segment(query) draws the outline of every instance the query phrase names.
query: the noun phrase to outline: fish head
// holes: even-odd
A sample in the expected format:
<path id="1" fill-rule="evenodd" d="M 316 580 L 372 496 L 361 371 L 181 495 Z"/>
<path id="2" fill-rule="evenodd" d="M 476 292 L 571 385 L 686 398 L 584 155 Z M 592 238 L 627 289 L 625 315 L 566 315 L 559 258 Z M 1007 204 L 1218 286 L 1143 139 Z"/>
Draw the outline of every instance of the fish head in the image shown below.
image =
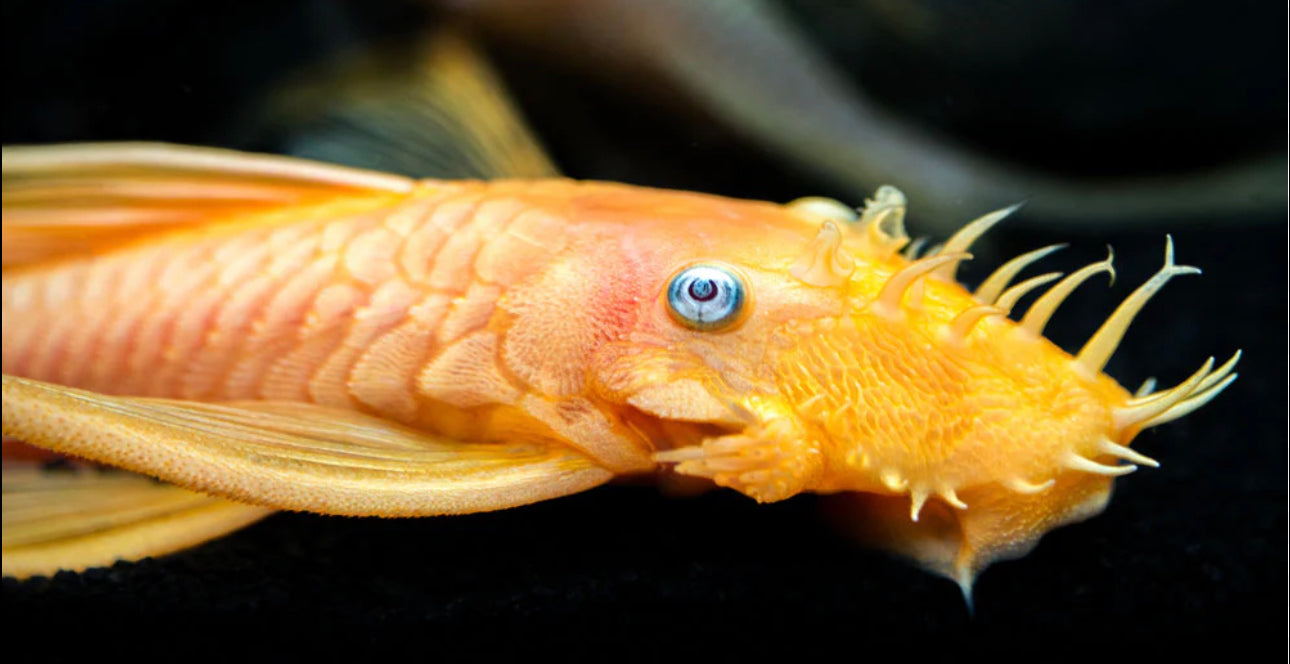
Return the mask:
<path id="1" fill-rule="evenodd" d="M 1138 308 L 1170 277 L 1193 269 L 1173 265 L 1171 245 L 1163 271 L 1130 298 L 1077 357 L 1067 353 L 1040 334 L 1049 314 L 1083 279 L 1111 269 L 1109 258 L 1057 283 L 1019 323 L 1006 316 L 1023 292 L 1055 278 L 1048 274 L 999 293 L 969 292 L 954 280 L 954 269 L 971 239 L 1011 210 L 1005 210 L 925 258 L 905 254 L 904 197 L 887 187 L 853 221 L 844 206 L 813 200 L 775 208 L 783 217 L 771 242 L 740 218 L 728 240 L 687 246 L 649 287 L 647 308 L 601 375 L 610 392 L 646 421 L 637 426 L 655 438 L 656 458 L 680 474 L 702 477 L 766 503 L 806 492 L 848 495 L 851 530 L 969 588 L 977 573 L 993 561 L 1025 554 L 1047 530 L 1097 514 L 1107 504 L 1115 477 L 1156 462 L 1127 447 L 1139 431 L 1194 409 L 1227 385 L 1235 360 L 1212 372 L 1213 362 L 1175 389 L 1136 398 L 1100 370 Z"/>

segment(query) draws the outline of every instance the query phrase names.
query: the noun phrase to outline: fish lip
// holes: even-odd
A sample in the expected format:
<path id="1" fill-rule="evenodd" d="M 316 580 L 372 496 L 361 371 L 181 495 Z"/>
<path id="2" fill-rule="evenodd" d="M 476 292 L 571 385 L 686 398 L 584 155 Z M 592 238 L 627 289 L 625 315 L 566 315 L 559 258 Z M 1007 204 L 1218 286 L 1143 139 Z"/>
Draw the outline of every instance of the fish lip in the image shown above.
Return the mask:
<path id="1" fill-rule="evenodd" d="M 747 435 L 760 423 L 760 418 L 743 406 L 732 404 L 727 417 L 703 418 L 669 418 L 628 404 L 623 420 L 643 439 L 647 441 L 656 462 L 678 462 L 683 459 L 667 460 L 673 454 L 685 455 L 681 450 L 698 450 L 711 441 L 732 436 Z"/>

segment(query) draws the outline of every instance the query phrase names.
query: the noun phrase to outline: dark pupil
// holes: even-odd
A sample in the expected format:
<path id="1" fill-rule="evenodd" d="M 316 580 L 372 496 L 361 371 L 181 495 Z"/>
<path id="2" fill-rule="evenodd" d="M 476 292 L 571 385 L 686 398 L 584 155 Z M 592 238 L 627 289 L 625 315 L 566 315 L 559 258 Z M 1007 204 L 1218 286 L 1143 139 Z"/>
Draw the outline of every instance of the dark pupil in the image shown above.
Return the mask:
<path id="1" fill-rule="evenodd" d="M 717 293 L 717 286 L 712 280 L 708 279 L 693 281 L 688 288 L 688 293 L 695 301 L 705 302 L 714 298 Z"/>

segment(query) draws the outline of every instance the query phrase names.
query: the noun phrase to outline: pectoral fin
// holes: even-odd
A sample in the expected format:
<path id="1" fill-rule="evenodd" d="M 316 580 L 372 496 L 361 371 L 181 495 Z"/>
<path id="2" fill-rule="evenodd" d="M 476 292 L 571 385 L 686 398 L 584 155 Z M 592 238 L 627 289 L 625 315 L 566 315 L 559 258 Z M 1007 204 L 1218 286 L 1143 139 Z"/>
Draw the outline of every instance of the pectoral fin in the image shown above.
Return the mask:
<path id="1" fill-rule="evenodd" d="M 37 575 L 51 575 L 60 570 L 82 570 L 86 568 L 174 552 L 220 536 L 258 521 L 274 511 L 268 508 L 237 503 L 194 492 L 121 471 L 80 468 L 46 470 L 38 463 L 6 461 L 3 471 L 3 575 L 21 578 Z"/>
<path id="2" fill-rule="evenodd" d="M 496 510 L 575 493 L 608 481 L 613 475 L 581 454 L 558 445 L 536 441 L 491 444 L 465 443 L 438 437 L 371 416 L 307 404 L 276 402 L 242 402 L 223 404 L 110 396 L 6 375 L 3 379 L 3 432 L 8 435 L 45 448 L 146 474 L 191 489 L 267 507 L 351 516 L 423 516 Z"/>

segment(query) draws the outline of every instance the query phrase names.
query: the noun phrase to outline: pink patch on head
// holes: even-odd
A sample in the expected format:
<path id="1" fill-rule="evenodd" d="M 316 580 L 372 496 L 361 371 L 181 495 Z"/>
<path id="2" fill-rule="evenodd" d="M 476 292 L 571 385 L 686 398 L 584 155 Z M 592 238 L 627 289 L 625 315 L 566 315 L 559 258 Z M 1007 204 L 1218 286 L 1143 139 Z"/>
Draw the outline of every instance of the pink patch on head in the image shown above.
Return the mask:
<path id="1" fill-rule="evenodd" d="M 552 395 L 569 395 L 581 392 L 593 356 L 604 345 L 624 338 L 637 324 L 643 303 L 652 302 L 656 278 L 648 269 L 650 262 L 635 252 L 627 242 L 601 242 L 565 254 L 543 272 L 540 278 L 515 288 L 503 299 L 503 306 L 515 319 L 508 329 L 501 356 L 509 369 L 539 391 Z"/>

